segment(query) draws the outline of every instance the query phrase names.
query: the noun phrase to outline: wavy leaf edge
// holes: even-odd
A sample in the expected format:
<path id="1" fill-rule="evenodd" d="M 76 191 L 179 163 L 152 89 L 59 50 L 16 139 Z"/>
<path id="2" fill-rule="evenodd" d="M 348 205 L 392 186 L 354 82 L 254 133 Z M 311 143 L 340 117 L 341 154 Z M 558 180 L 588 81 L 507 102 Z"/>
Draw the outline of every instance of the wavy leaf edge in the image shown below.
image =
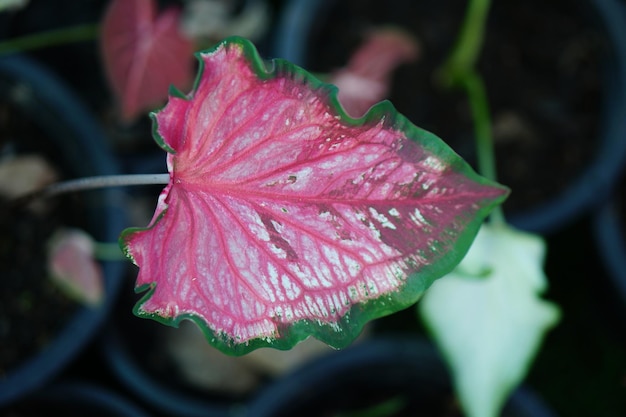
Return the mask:
<path id="1" fill-rule="evenodd" d="M 508 188 L 485 178 L 476 173 L 473 168 L 436 135 L 417 126 L 396 110 L 390 101 L 384 100 L 374 105 L 361 117 L 353 118 L 345 112 L 338 99 L 338 88 L 321 80 L 301 67 L 281 58 L 263 59 L 252 42 L 242 37 L 234 36 L 225 39 L 211 48 L 193 53 L 200 65 L 190 93 L 184 94 L 174 86 L 170 87 L 170 96 L 189 101 L 193 99 L 205 71 L 204 57 L 230 45 L 241 48 L 255 75 L 261 80 L 279 77 L 288 77 L 309 87 L 326 100 L 329 111 L 342 122 L 356 127 L 383 122 L 385 127 L 403 132 L 409 140 L 416 142 L 434 154 L 453 169 L 461 172 L 469 179 L 478 184 L 501 189 L 502 194 L 487 204 L 482 202 L 474 217 L 459 234 L 456 245 L 449 253 L 446 262 L 426 265 L 419 271 L 407 275 L 402 286 L 395 292 L 383 294 L 378 297 L 351 305 L 347 313 L 336 322 L 326 323 L 319 320 L 304 319 L 280 325 L 280 338 L 255 338 L 241 343 L 226 334 L 216 334 L 202 318 L 194 314 L 181 314 L 174 317 L 166 317 L 142 310 L 142 306 L 152 295 L 156 288 L 156 282 L 135 287 L 135 294 L 145 293 L 134 306 L 133 313 L 138 317 L 151 319 L 168 326 L 178 327 L 183 320 L 190 320 L 200 328 L 208 342 L 223 353 L 233 356 L 241 356 L 259 348 L 269 347 L 281 350 L 287 350 L 309 337 L 313 337 L 337 349 L 345 348 L 358 336 L 369 321 L 389 315 L 414 305 L 434 281 L 452 271 L 468 251 L 483 221 L 494 207 L 502 203 L 508 197 Z M 125 256 L 135 263 L 127 242 L 132 234 L 152 229 L 166 213 L 167 207 L 156 213 L 147 227 L 131 227 L 122 231 L 118 242 Z M 176 153 L 158 132 L 157 115 L 167 104 L 151 113 L 153 137 L 158 146 L 172 156 Z M 167 194 L 166 190 L 173 185 L 170 181 L 159 198 Z M 172 174 L 168 156 L 168 171 Z"/>

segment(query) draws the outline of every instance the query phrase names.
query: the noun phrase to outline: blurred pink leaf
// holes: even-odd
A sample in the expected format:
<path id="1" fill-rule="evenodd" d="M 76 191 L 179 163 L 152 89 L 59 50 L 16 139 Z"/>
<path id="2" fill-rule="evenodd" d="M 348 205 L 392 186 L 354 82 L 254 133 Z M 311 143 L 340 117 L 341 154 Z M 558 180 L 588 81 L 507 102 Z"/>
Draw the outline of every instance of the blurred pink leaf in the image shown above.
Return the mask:
<path id="1" fill-rule="evenodd" d="M 194 45 L 192 41 L 184 36 L 179 28 L 180 10 L 173 8 L 166 10 L 157 16 L 156 0 L 112 0 L 103 20 L 101 42 L 104 64 L 108 79 L 121 104 L 122 119 L 131 121 L 143 112 L 162 104 L 167 97 L 169 86 L 174 85 L 180 88 L 188 88 L 193 80 L 194 65 L 193 56 Z"/>
<path id="2" fill-rule="evenodd" d="M 396 28 L 385 27 L 376 29 L 367 34 L 363 42 L 350 58 L 348 64 L 331 75 L 330 82 L 339 88 L 338 98 L 340 102 L 348 114 L 354 117 L 360 117 L 373 105 L 387 97 L 390 89 L 392 72 L 401 64 L 418 59 L 419 47 L 417 40 L 408 33 Z"/>
<path id="3" fill-rule="evenodd" d="M 89 235 L 79 229 L 64 229 L 59 231 L 51 238 L 48 255 L 49 263 L 49 270 L 53 279 L 68 295 L 85 304 L 95 306 L 101 303 L 104 296 L 104 288 L 103 275 L 100 265 L 94 260 L 94 243 Z"/>
<path id="4" fill-rule="evenodd" d="M 322 82 L 282 59 L 264 63 L 250 42 L 234 37 L 198 55 L 202 65 L 201 76 L 191 94 L 170 96 L 168 104 L 154 116 L 156 139 L 166 152 L 171 181 L 161 193 L 153 219 L 147 229 L 126 229 L 121 236 L 125 253 L 140 267 L 136 291 L 150 290 L 138 304 L 135 313 L 173 325 L 188 317 L 200 325 L 211 343 L 230 354 L 241 354 L 264 345 L 287 349 L 310 335 L 338 348 L 351 342 L 367 321 L 410 306 L 435 279 L 450 271 L 463 257 L 488 211 L 506 197 L 507 190 L 479 176 L 439 138 L 413 125 L 386 101 L 372 108 L 363 119 L 350 119 L 337 103 L 336 88 Z"/>

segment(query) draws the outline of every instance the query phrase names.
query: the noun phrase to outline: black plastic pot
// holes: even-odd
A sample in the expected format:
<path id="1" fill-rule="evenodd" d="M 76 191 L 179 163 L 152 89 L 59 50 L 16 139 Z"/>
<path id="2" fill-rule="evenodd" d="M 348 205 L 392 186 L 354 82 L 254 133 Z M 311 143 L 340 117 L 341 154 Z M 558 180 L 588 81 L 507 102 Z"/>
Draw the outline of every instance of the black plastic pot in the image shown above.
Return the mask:
<path id="1" fill-rule="evenodd" d="M 362 411 L 385 404 L 390 414 L 382 414 L 396 417 L 423 415 L 433 416 L 444 415 L 460 415 L 446 367 L 433 345 L 423 339 L 395 336 L 388 336 L 384 338 L 371 339 L 311 362 L 267 387 L 257 398 L 250 402 L 246 416 L 254 417 L 321 416 L 347 415 L 351 412 Z M 521 388 L 514 393 L 503 411 L 502 416 L 521 417 L 550 417 L 555 416 L 537 396 L 527 389 Z"/>
<path id="2" fill-rule="evenodd" d="M 229 395 L 190 382 L 180 370 L 179 363 L 173 360 L 165 342 L 165 332 L 178 332 L 182 329 L 172 329 L 158 322 L 132 316 L 132 309 L 137 297 L 133 292 L 130 280 L 120 295 L 116 311 L 101 340 L 100 347 L 106 366 L 123 387 L 134 395 L 148 409 L 164 415 L 182 417 L 237 417 L 247 398 L 241 395 Z"/>
<path id="3" fill-rule="evenodd" d="M 51 386 L 36 392 L 17 403 L 12 405 L 7 411 L 7 415 L 34 416 L 95 417 L 148 417 L 147 413 L 128 399 L 111 390 L 89 382 L 75 380 L 77 381 L 60 381 Z"/>
<path id="4" fill-rule="evenodd" d="M 131 392 L 152 409 L 156 410 L 165 415 L 184 417 L 233 417 L 238 416 L 243 404 L 239 402 L 199 395 L 186 390 L 168 378 L 156 378 L 141 363 L 129 348 L 128 344 L 115 329 L 110 329 L 103 342 L 103 350 L 106 362 L 109 368 L 115 375 L 126 389 Z M 154 324 L 161 325 L 156 323 L 142 323 L 146 325 Z"/>
<path id="5" fill-rule="evenodd" d="M 622 318 L 626 318 L 626 213 L 624 209 L 623 203 L 620 203 L 618 197 L 619 193 L 616 193 L 613 198 L 606 203 L 598 210 L 594 213 L 593 222 L 593 231 L 597 249 L 600 257 L 607 271 L 607 276 L 619 307 L 619 310 L 622 314 Z M 621 190 L 622 196 L 625 191 Z"/>
<path id="6" fill-rule="evenodd" d="M 18 109 L 21 117 L 28 118 L 28 123 L 36 126 L 46 136 L 37 139 L 45 146 L 41 152 L 59 168 L 65 178 L 80 177 L 118 173 L 118 169 L 106 146 L 100 127 L 72 92 L 53 74 L 36 62 L 22 56 L 12 55 L 0 58 L 0 90 L 4 100 L 11 100 L 12 106 Z M 70 363 L 73 359 L 99 331 L 113 305 L 115 297 L 124 278 L 126 262 L 103 262 L 105 299 L 98 307 L 78 307 L 76 312 L 53 339 L 40 351 L 14 368 L 0 378 L 0 406 L 8 404 L 43 386 Z M 95 192 L 81 193 L 80 200 L 83 206 L 87 230 L 96 240 L 103 242 L 116 242 L 119 232 L 127 226 L 124 214 L 123 195 L 115 188 Z M 8 340 L 1 343 L 12 343 Z"/>
<path id="7" fill-rule="evenodd" d="M 163 415 L 181 417 L 243 417 L 251 398 L 275 379 L 280 379 L 287 368 L 293 369 L 300 363 L 306 363 L 312 358 L 335 352 L 324 345 L 306 343 L 286 352 L 278 351 L 254 352 L 243 357 L 229 357 L 211 347 L 194 323 L 184 321 L 179 328 L 172 328 L 152 320 L 127 316 L 138 296 L 130 288 L 121 293 L 117 309 L 99 345 L 106 367 L 125 389 L 133 394 L 147 410 Z"/>
<path id="8" fill-rule="evenodd" d="M 603 61 L 602 98 L 599 120 L 600 126 L 596 138 L 597 146 L 594 152 L 586 157 L 589 163 L 570 183 L 559 192 L 523 210 L 507 212 L 507 219 L 514 225 L 524 230 L 541 233 L 548 233 L 558 230 L 605 201 L 616 180 L 619 169 L 626 161 L 626 86 L 626 12 L 623 2 L 616 0 L 581 0 L 571 6 L 580 7 L 585 18 L 606 37 L 607 50 Z M 273 56 L 287 59 L 306 68 L 312 68 L 311 56 L 312 44 L 332 9 L 339 3 L 334 0 L 292 0 L 287 2 L 280 20 L 274 40 Z M 453 36 L 459 28 L 449 28 Z M 351 23 L 345 22 L 346 27 Z"/>

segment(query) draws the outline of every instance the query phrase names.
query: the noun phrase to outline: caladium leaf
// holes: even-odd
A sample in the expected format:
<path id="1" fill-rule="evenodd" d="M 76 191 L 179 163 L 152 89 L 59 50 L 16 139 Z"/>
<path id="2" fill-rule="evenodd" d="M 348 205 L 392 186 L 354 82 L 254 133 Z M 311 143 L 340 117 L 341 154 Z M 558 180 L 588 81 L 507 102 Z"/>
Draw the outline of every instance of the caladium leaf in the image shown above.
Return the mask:
<path id="1" fill-rule="evenodd" d="M 168 88 L 172 84 L 182 88 L 187 88 L 193 80 L 194 62 L 191 58 L 194 46 L 193 41 L 185 37 L 179 28 L 180 10 L 171 8 L 157 15 L 156 0 L 112 0 L 102 23 L 101 46 L 105 70 L 110 83 L 122 106 L 121 115 L 124 120 L 131 121 L 143 111 L 163 103 L 167 97 Z"/>
<path id="2" fill-rule="evenodd" d="M 339 88 L 338 97 L 344 109 L 350 116 L 355 117 L 362 116 L 372 105 L 386 98 L 391 87 L 391 76 L 396 67 L 406 62 L 416 60 L 419 55 L 419 44 L 413 36 L 400 29 L 392 27 L 382 27 L 371 31 L 351 57 L 346 66 L 334 72 L 329 81 Z"/>
<path id="3" fill-rule="evenodd" d="M 458 395 L 468 417 L 494 417 L 500 415 L 501 408 L 511 392 L 524 378 L 546 332 L 557 323 L 560 314 L 557 307 L 541 298 L 541 293 L 547 289 L 547 280 L 542 268 L 545 252 L 545 244 L 541 237 L 516 230 L 505 225 L 493 225 L 484 224 L 465 258 L 451 273 L 436 282 L 427 292 L 419 304 L 419 311 L 450 366 Z"/>
<path id="4" fill-rule="evenodd" d="M 188 318 L 198 323 L 211 343 L 229 354 L 243 354 L 262 345 L 285 349 L 311 335 L 335 347 L 345 346 L 357 335 L 366 321 L 412 305 L 433 280 L 450 271 L 462 259 L 487 212 L 506 197 L 507 190 L 480 177 L 439 138 L 413 125 L 385 101 L 375 106 L 361 119 L 350 119 L 338 104 L 335 87 L 323 83 L 301 69 L 283 60 L 262 61 L 251 42 L 241 38 L 230 38 L 198 56 L 202 67 L 193 92 L 186 96 L 176 91 L 162 110 L 153 114 L 155 138 L 166 151 L 170 182 L 160 195 L 153 219 L 147 229 L 127 229 L 120 237 L 124 251 L 139 267 L 137 291 L 149 291 L 135 308 L 136 314 L 174 325 Z"/>
<path id="5" fill-rule="evenodd" d="M 71 297 L 88 306 L 97 307 L 102 301 L 104 297 L 104 281 L 102 269 L 94 257 L 95 244 L 92 238 L 85 232 L 79 229 L 61 229 L 54 234 L 50 240 L 48 254 L 48 269 L 54 282 Z"/>

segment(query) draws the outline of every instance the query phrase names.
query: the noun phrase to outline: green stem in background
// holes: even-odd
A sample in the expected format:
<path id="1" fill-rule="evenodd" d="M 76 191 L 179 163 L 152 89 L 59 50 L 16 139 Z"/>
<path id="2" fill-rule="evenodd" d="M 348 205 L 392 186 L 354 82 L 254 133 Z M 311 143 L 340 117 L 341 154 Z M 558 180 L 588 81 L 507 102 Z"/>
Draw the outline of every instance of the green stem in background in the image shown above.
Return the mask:
<path id="1" fill-rule="evenodd" d="M 99 31 L 99 24 L 87 24 L 37 33 L 7 40 L 0 42 L 0 55 L 15 52 L 20 52 L 45 47 L 95 39 L 98 35 Z"/>
<path id="2" fill-rule="evenodd" d="M 447 88 L 458 87 L 462 88 L 467 95 L 473 118 L 478 162 L 478 170 L 484 177 L 497 182 L 495 158 L 495 152 L 491 130 L 491 120 L 489 106 L 485 87 L 482 79 L 475 69 L 476 62 L 482 48 L 485 32 L 486 22 L 492 0 L 469 0 L 465 18 L 456 43 L 450 55 L 438 74 L 442 82 Z M 492 212 L 489 219 L 495 224 L 506 224 L 501 206 L 497 206 Z"/>
<path id="3" fill-rule="evenodd" d="M 462 26 L 455 45 L 451 53 L 443 67 L 441 73 L 442 78 L 446 84 L 451 85 L 457 84 L 460 78 L 465 73 L 473 69 L 483 44 L 486 22 L 491 3 L 491 0 L 469 0 L 468 6 Z"/>

